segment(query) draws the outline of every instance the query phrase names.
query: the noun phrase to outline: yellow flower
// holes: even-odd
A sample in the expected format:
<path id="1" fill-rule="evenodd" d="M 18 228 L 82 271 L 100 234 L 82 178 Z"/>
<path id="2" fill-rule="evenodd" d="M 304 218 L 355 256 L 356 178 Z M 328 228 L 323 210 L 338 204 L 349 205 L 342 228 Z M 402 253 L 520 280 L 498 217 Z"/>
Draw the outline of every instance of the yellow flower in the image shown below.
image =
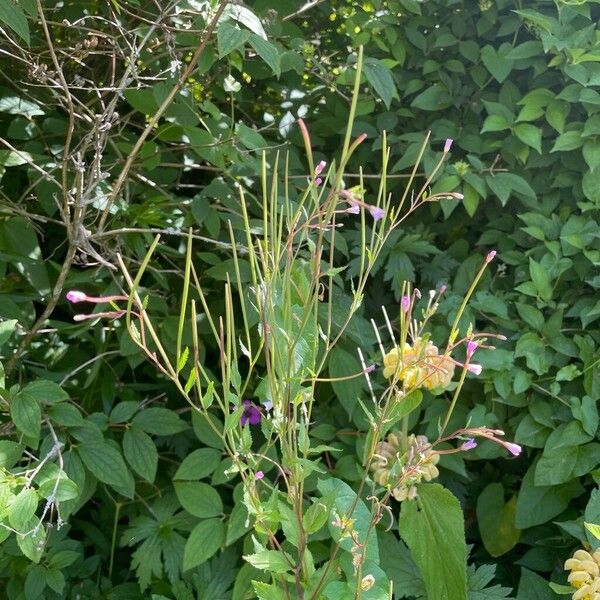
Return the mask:
<path id="1" fill-rule="evenodd" d="M 581 549 L 575 552 L 572 558 L 568 559 L 564 565 L 565 570 L 571 571 L 568 577 L 568 581 L 572 587 L 576 590 L 572 596 L 573 600 L 600 600 L 600 550 L 596 550 L 593 554 Z"/>
<path id="2" fill-rule="evenodd" d="M 454 373 L 455 363 L 449 356 L 439 354 L 438 348 L 430 341 L 425 341 L 421 338 L 417 338 L 412 345 L 404 343 L 401 349 L 398 345 L 383 357 L 384 368 L 383 373 L 384 377 L 403 382 L 406 387 L 413 388 L 424 387 L 429 390 L 447 387 L 451 381 Z"/>
<path id="3" fill-rule="evenodd" d="M 416 484 L 422 481 L 430 481 L 440 475 L 436 466 L 441 456 L 433 450 L 426 436 L 409 434 L 406 445 L 403 444 L 403 434 L 399 432 L 392 432 L 387 436 L 386 441 L 380 442 L 376 448 L 375 457 L 371 467 L 374 472 L 373 479 L 381 485 L 390 489 L 393 496 L 397 501 L 412 500 L 417 496 Z"/>

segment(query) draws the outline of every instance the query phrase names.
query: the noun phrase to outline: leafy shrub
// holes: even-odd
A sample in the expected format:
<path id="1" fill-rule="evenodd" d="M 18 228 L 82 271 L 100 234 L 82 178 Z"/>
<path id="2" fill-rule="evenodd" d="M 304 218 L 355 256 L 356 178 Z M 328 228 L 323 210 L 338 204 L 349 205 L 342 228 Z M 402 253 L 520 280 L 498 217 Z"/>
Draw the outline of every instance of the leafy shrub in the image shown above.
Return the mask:
<path id="1" fill-rule="evenodd" d="M 179 341 L 178 326 L 187 227 L 195 229 L 194 261 L 210 313 L 225 314 L 223 282 L 238 279 L 230 245 L 246 245 L 237 185 L 242 183 L 249 207 L 262 203 L 261 172 L 274 164 L 277 149 L 293 196 L 302 192 L 307 175 L 302 139 L 294 122 L 301 115 L 309 124 L 317 163 L 337 155 L 348 116 L 357 54 L 346 49 L 364 46 L 364 67 L 351 138 L 368 135 L 347 162 L 345 184 L 375 205 L 384 130 L 390 151 L 386 192 L 399 199 L 422 147 L 420 184 L 434 172 L 445 138 L 455 138 L 452 154 L 432 181 L 431 193 L 456 191 L 465 197 L 425 206 L 391 235 L 364 291 L 363 315 L 356 315 L 327 364 L 330 379 L 360 371 L 355 345 L 378 352 L 366 319 L 399 302 L 405 281 L 425 290 L 444 282 L 449 286 L 431 323 L 433 341 L 441 343 L 482 259 L 473 248 L 498 248 L 497 264 L 485 275 L 460 323 L 505 334 L 508 339 L 495 350 L 477 351 L 484 368 L 479 380 L 468 380 L 453 414 L 457 424 L 498 427 L 526 449 L 518 460 L 506 462 L 498 448 L 481 444 L 464 459 L 447 457 L 440 462 L 440 481 L 457 496 L 466 515 L 466 541 L 474 544 L 468 581 L 471 597 L 506 597 L 507 587 L 484 588 L 494 577 L 489 561 L 499 562 L 498 580 L 522 598 L 548 595 L 547 578 L 564 584 L 563 561 L 582 543 L 596 544 L 582 522 L 597 522 L 596 470 L 600 461 L 597 441 L 599 377 L 596 289 L 598 254 L 597 8 L 593 2 L 432 1 L 323 2 L 300 14 L 297 2 L 252 2 L 250 11 L 234 6 L 212 34 L 180 92 L 174 85 L 198 47 L 209 20 L 208 3 L 182 2 L 168 15 L 134 3 L 69 2 L 38 15 L 35 3 L 1 0 L 6 78 L 0 101 L 2 184 L 0 247 L 2 332 L 7 379 L 2 394 L 2 467 L 34 476 L 12 519 L 26 531 L 38 526 L 21 516 L 63 519 L 69 524 L 51 530 L 41 555 L 34 537 L 10 537 L 0 549 L 8 597 L 75 594 L 140 595 L 139 584 L 159 594 L 184 598 L 193 589 L 210 597 L 241 597 L 256 574 L 236 558 L 252 551 L 240 502 L 242 488 L 226 471 L 231 465 L 209 421 L 194 417 L 131 340 L 120 320 L 89 328 L 87 322 L 74 323 L 63 293 L 76 288 L 98 296 L 121 295 L 116 253 L 130 266 L 143 260 L 156 232 L 164 236 L 143 279 L 161 342 L 170 356 L 194 341 L 186 331 Z M 359 480 L 360 433 L 369 429 L 358 399 L 365 403 L 363 384 L 352 380 L 318 384 L 320 442 L 335 449 L 323 454 L 330 474 L 352 485 Z M 380 533 L 381 563 L 398 597 L 423 595 L 423 585 L 396 534 Z M 360 270 L 360 228 L 346 224 L 335 235 L 337 259 L 346 258 L 348 269 L 331 276 L 338 289 L 350 289 Z M 195 539 L 211 538 L 204 552 L 229 547 L 183 575 L 185 543 L 200 518 L 205 525 Z M 448 397 L 430 398 L 426 390 L 416 432 L 433 438 Z M 215 370 L 220 353 L 209 321 L 198 323 L 200 362 Z M 334 326 L 347 316 L 352 297 L 341 293 L 331 305 Z M 250 285 L 249 262 L 240 257 L 238 288 Z M 136 56 L 124 39 L 144 47 Z M 272 153 L 263 167 L 262 150 Z M 50 52 L 42 15 L 54 50 Z M 253 234 L 263 225 L 252 219 Z"/>

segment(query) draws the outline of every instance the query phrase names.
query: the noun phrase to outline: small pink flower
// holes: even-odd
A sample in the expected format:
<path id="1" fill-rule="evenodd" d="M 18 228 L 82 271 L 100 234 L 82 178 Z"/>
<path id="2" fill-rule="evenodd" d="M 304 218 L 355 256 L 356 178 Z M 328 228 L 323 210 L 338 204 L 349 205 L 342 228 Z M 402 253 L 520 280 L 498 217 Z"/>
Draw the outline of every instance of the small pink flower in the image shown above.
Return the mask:
<path id="1" fill-rule="evenodd" d="M 322 170 L 323 171 L 327 164 L 326 161 L 321 160 L 317 165 L 315 168 L 315 172 L 314 173 L 315 177 L 321 174 Z"/>
<path id="2" fill-rule="evenodd" d="M 321 185 L 322 183 L 322 178 L 318 177 L 315 180 L 315 184 L 317 187 Z"/>
<path id="3" fill-rule="evenodd" d="M 466 353 L 467 360 L 471 359 L 478 346 L 478 345 L 475 341 L 471 340 L 469 340 L 467 344 L 467 348 Z"/>
<path id="4" fill-rule="evenodd" d="M 473 449 L 477 447 L 477 443 L 474 438 L 471 438 L 462 443 L 459 450 L 466 451 Z"/>
<path id="5" fill-rule="evenodd" d="M 264 472 L 260 470 L 255 473 L 254 478 L 256 480 L 260 480 L 264 478 Z"/>
<path id="6" fill-rule="evenodd" d="M 401 298 L 401 309 L 405 314 L 409 311 L 411 304 L 410 296 L 406 295 Z"/>
<path id="7" fill-rule="evenodd" d="M 470 364 L 466 365 L 467 370 L 475 375 L 480 375 L 482 371 L 482 365 L 473 363 L 474 364 Z"/>
<path id="8" fill-rule="evenodd" d="M 511 454 L 515 456 L 519 456 L 521 454 L 522 448 L 517 444 L 512 443 L 508 442 L 506 442 L 503 444 Z"/>
<path id="9" fill-rule="evenodd" d="M 444 147 L 444 153 L 448 153 L 449 152 L 451 148 L 453 143 L 453 139 L 449 138 L 447 139 L 446 139 Z"/>
<path id="10" fill-rule="evenodd" d="M 486 259 L 486 263 L 490 263 L 495 257 L 497 253 L 497 251 L 495 250 L 491 250 L 487 255 L 485 261 Z"/>
<path id="11" fill-rule="evenodd" d="M 75 290 L 70 290 L 72 291 L 67 292 L 66 297 L 67 300 L 72 303 L 76 303 L 83 302 L 87 300 L 87 295 L 83 292 Z"/>
<path id="12" fill-rule="evenodd" d="M 374 206 L 369 206 L 369 211 L 374 220 L 374 221 L 378 221 L 384 218 L 385 214 L 385 212 L 382 208 Z"/>
<path id="13" fill-rule="evenodd" d="M 351 202 L 350 204 L 350 208 L 347 209 L 346 212 L 352 214 L 360 214 L 360 206 L 356 203 Z"/>

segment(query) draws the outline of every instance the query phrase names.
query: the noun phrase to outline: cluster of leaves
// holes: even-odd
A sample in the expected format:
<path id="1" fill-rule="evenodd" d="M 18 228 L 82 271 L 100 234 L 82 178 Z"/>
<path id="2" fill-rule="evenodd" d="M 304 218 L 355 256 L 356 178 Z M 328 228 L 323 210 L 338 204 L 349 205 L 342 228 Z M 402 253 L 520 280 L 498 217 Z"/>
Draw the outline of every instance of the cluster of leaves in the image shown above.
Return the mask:
<path id="1" fill-rule="evenodd" d="M 438 311 L 439 331 L 446 330 L 482 258 L 475 248 L 498 248 L 499 264 L 484 279 L 463 319 L 509 337 L 495 351 L 481 351 L 484 372 L 478 381 L 469 380 L 452 421 L 502 428 L 526 449 L 520 459 L 508 463 L 495 448 L 481 444 L 466 460 L 447 457 L 440 462 L 441 480 L 459 499 L 466 516 L 467 541 L 474 544 L 468 578 L 469 598 L 503 598 L 514 592 L 519 599 L 554 597 L 545 580 L 564 582 L 562 563 L 576 545 L 597 543 L 582 524 L 600 522 L 600 498 L 593 492 L 600 463 L 597 402 L 600 398 L 599 286 L 600 130 L 598 7 L 592 2 L 406 0 L 324 1 L 304 10 L 293 0 L 232 5 L 208 41 L 199 63 L 136 153 L 122 194 L 111 195 L 122 169 L 147 123 L 158 113 L 206 27 L 209 2 L 186 1 L 162 15 L 139 2 L 66 2 L 50 10 L 45 25 L 57 51 L 50 52 L 35 2 L 0 0 L 3 44 L 0 108 L 0 274 L 3 361 L 18 352 L 0 399 L 0 540 L 0 572 L 9 597 L 138 597 L 150 586 L 156 597 L 245 598 L 252 580 L 265 579 L 264 563 L 244 564 L 239 557 L 255 555 L 239 483 L 210 423 L 191 413 L 142 355 L 118 321 L 99 327 L 71 323 L 72 312 L 61 298 L 69 287 L 108 295 L 119 290 L 111 268 L 118 250 L 134 263 L 143 259 L 154 230 L 167 236 L 146 281 L 164 346 L 175 351 L 185 232 L 190 225 L 199 240 L 194 254 L 212 312 L 224 313 L 222 285 L 234 271 L 228 221 L 237 235 L 243 229 L 236 184 L 242 181 L 251 203 L 258 198 L 262 150 L 284 154 L 300 188 L 307 176 L 295 119 L 301 115 L 309 122 L 317 158 L 329 159 L 341 145 L 340 133 L 348 121 L 355 54 L 347 49 L 365 46 L 364 76 L 353 133 L 369 136 L 349 162 L 348 187 L 361 182 L 367 200 L 380 167 L 381 135 L 385 130 L 391 149 L 388 191 L 399 197 L 429 130 L 432 138 L 419 167 L 426 177 L 435 168 L 444 138 L 455 139 L 452 157 L 432 185 L 432 192 L 457 190 L 465 199 L 430 205 L 391 237 L 365 296 L 364 313 L 356 315 L 328 363 L 331 378 L 359 372 L 355 346 L 380 361 L 368 317 L 398 302 L 404 280 L 425 290 L 445 282 L 450 286 Z M 351 380 L 320 384 L 313 439 L 327 448 L 318 465 L 329 477 L 319 490 L 324 500 L 357 481 L 367 423 L 358 401 L 366 396 L 362 381 Z M 374 549 L 398 597 L 424 597 L 424 572 L 421 578 L 397 532 L 380 532 Z M 80 161 L 102 154 L 101 172 L 86 192 L 84 215 L 69 221 L 60 161 L 65 144 L 84 149 Z M 348 224 L 336 236 L 337 251 L 350 265 L 335 278 L 349 284 L 359 271 L 358 230 Z M 418 421 L 423 433 L 434 434 L 445 403 L 424 400 Z M 199 322 L 201 361 L 215 370 L 219 349 L 210 339 L 210 323 Z M 334 324 L 343 322 L 351 301 L 339 288 L 332 307 Z M 54 312 L 25 347 L 20 342 L 52 301 Z M 76 105 L 72 124 L 55 61 L 59 63 Z M 103 124 L 94 120 L 114 98 L 119 114 Z M 318 544 L 326 523 L 316 509 L 310 524 Z M 252 281 L 248 262 L 239 260 L 240 283 Z M 125 39 L 145 42 L 139 53 L 130 54 Z M 285 507 L 274 505 L 273 521 L 286 522 Z M 423 504 L 435 503 L 442 490 L 432 487 Z M 497 561 L 499 584 L 492 583 L 491 561 Z M 317 473 L 305 489 L 316 491 Z M 408 534 L 412 547 L 426 543 Z M 80 183 L 68 175 L 67 189 Z M 100 134 L 112 130 L 110 144 Z"/>

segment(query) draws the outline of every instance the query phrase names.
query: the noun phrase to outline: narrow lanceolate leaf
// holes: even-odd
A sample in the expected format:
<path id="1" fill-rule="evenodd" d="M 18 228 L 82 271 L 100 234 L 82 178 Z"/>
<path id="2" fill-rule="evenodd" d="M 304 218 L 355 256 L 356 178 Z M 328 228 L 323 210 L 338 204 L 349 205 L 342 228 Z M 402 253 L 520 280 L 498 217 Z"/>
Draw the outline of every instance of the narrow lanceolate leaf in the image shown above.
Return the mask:
<path id="1" fill-rule="evenodd" d="M 135 472 L 150 483 L 154 481 L 156 474 L 158 459 L 158 454 L 155 446 L 150 436 L 143 431 L 135 427 L 131 427 L 125 431 L 123 439 L 123 451 L 126 460 Z"/>
<path id="2" fill-rule="evenodd" d="M 103 440 L 91 439 L 81 443 L 78 447 L 78 452 L 84 464 L 98 480 L 111 486 L 126 497 L 133 498 L 134 492 L 134 481 L 130 473 L 120 452 L 115 447 Z"/>
<path id="3" fill-rule="evenodd" d="M 439 484 L 420 484 L 418 488 L 418 498 L 413 501 L 403 501 L 399 523 L 401 536 L 409 547 L 413 559 L 420 571 L 427 591 L 427 598 L 449 600 L 467 598 L 467 577 L 466 564 L 467 554 L 464 529 L 464 520 L 459 501 L 452 493 Z"/>
<path id="4" fill-rule="evenodd" d="M 214 555 L 224 542 L 225 536 L 225 524 L 219 519 L 209 519 L 199 523 L 192 531 L 185 545 L 183 561 L 183 570 L 185 571 L 203 563 Z"/>
<path id="5" fill-rule="evenodd" d="M 41 409 L 36 399 L 30 395 L 25 393 L 19 392 L 11 401 L 10 405 L 11 417 L 15 425 L 21 432 L 27 436 L 37 440 L 39 438 L 41 426 Z"/>

